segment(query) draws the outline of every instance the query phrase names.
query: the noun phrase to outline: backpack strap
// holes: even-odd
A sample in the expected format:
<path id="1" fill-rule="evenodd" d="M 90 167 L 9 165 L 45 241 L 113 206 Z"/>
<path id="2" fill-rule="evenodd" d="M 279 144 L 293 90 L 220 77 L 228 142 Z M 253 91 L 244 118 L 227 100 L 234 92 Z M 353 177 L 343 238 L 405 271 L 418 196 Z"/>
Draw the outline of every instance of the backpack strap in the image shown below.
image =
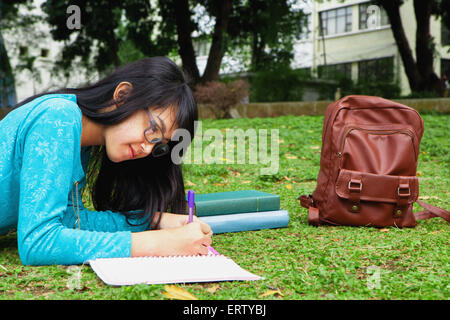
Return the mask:
<path id="1" fill-rule="evenodd" d="M 426 209 L 426 210 L 414 213 L 416 220 L 423 220 L 438 217 L 440 217 L 444 219 L 448 222 L 450 222 L 450 212 L 441 208 L 430 205 L 419 200 L 415 201 L 421 206 Z"/>
<path id="2" fill-rule="evenodd" d="M 319 220 L 319 209 L 312 206 L 311 205 L 308 209 L 308 223 L 314 226 L 318 226 L 320 225 Z"/>
<path id="3" fill-rule="evenodd" d="M 319 217 L 319 209 L 314 206 L 312 195 L 302 195 L 297 199 L 301 201 L 300 202 L 301 206 L 308 209 L 308 223 L 314 226 L 319 226 L 320 222 Z"/>

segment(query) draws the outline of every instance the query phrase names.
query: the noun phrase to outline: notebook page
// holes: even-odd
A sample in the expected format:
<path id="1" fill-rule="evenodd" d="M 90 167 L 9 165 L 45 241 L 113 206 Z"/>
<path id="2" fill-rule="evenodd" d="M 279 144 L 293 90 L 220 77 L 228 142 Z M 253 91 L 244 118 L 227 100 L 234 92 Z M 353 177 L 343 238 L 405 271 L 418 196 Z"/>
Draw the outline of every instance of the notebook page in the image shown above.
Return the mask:
<path id="1" fill-rule="evenodd" d="M 149 257 L 117 258 L 102 258 L 88 261 L 92 268 L 100 278 L 104 282 L 109 285 L 131 285 L 144 283 L 149 284 L 205 282 L 240 280 L 257 280 L 264 279 L 245 270 L 238 265 L 231 259 L 222 255 L 200 255 L 198 256 Z"/>

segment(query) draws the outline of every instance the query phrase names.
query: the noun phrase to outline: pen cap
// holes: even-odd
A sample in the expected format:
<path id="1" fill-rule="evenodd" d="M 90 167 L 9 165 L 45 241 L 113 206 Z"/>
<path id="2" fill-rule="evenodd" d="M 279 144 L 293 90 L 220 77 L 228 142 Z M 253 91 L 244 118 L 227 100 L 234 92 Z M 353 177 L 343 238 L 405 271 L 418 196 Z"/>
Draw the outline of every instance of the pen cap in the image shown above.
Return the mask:
<path id="1" fill-rule="evenodd" d="M 194 191 L 192 190 L 188 190 L 188 206 L 192 208 L 194 207 Z"/>

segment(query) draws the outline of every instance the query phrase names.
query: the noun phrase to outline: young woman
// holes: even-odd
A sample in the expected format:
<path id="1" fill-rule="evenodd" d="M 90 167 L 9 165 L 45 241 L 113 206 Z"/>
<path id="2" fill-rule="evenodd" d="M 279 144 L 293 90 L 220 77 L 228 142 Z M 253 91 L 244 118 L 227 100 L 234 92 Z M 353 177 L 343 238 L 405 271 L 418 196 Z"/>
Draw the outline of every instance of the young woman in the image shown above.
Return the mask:
<path id="1" fill-rule="evenodd" d="M 206 254 L 211 243 L 212 232 L 210 227 L 196 218 L 193 223 L 187 223 L 185 192 L 181 167 L 171 161 L 171 151 L 175 143 L 169 139 L 177 128 L 187 129 L 194 138 L 194 121 L 198 119 L 197 107 L 191 91 L 181 70 L 169 58 L 153 57 L 140 60 L 121 67 L 97 83 L 80 88 L 66 88 L 33 96 L 18 104 L 0 123 L 0 234 L 4 234 L 13 228 L 17 229 L 19 256 L 25 265 L 76 264 L 100 257 L 123 257 L 153 255 L 181 255 Z M 82 192 L 88 189 L 95 211 L 86 210 L 82 202 Z"/>

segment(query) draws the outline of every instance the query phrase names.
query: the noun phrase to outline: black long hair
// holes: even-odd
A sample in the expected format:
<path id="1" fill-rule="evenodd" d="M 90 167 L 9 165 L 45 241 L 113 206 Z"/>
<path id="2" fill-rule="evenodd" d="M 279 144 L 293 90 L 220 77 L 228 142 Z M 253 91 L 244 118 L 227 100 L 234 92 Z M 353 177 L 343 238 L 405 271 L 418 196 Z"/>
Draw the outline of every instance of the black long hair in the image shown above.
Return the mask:
<path id="1" fill-rule="evenodd" d="M 101 80 L 93 84 L 78 88 L 64 88 L 35 95 L 17 104 L 14 109 L 40 96 L 47 94 L 76 94 L 77 103 L 83 114 L 93 121 L 103 125 L 112 125 L 120 122 L 138 110 L 150 107 L 154 110 L 175 107 L 176 111 L 174 125 L 189 131 L 192 140 L 194 136 L 194 121 L 198 120 L 198 112 L 195 100 L 185 75 L 173 61 L 164 57 L 149 57 L 128 64 L 118 68 Z M 127 222 L 131 225 L 130 219 L 144 219 L 142 223 L 157 229 L 162 215 L 155 219 L 156 212 L 186 213 L 185 191 L 181 164 L 176 164 L 171 161 L 171 151 L 166 155 L 156 158 L 150 155 L 144 158 L 114 163 L 107 156 L 105 146 L 92 146 L 86 177 L 86 186 L 89 190 L 88 195 L 96 211 L 109 210 L 122 213 L 126 216 Z M 132 89 L 129 95 L 120 100 L 113 101 L 113 94 L 118 84 L 125 80 L 132 84 Z M 108 112 L 100 113 L 99 110 L 109 107 L 115 103 L 124 103 L 120 107 Z M 175 141 L 169 141 L 170 150 L 175 146 Z M 142 210 L 142 213 L 131 213 L 127 211 Z"/>

